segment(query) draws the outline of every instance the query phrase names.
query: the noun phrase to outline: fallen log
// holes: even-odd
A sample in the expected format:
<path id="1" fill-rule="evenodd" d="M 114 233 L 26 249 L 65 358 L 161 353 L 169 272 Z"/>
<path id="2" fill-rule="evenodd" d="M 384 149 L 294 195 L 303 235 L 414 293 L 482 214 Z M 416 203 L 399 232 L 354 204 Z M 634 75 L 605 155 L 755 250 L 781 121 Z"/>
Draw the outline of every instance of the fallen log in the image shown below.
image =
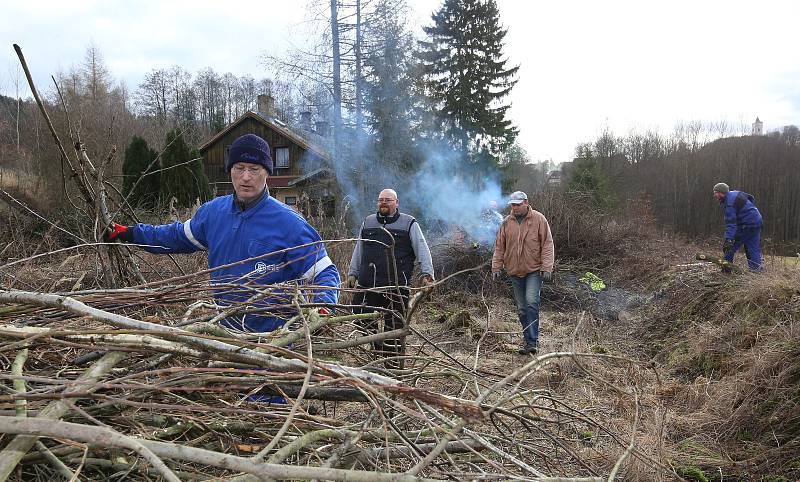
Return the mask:
<path id="1" fill-rule="evenodd" d="M 696 259 L 702 261 L 710 262 L 718 265 L 724 269 L 729 269 L 735 273 L 740 273 L 742 272 L 741 268 L 730 262 L 716 255 L 712 255 L 699 253 L 696 255 Z"/>
<path id="2" fill-rule="evenodd" d="M 344 387 L 308 387 L 303 397 L 305 399 L 310 399 L 328 401 L 350 401 L 367 402 L 370 400 L 362 392 L 354 388 Z M 266 386 L 255 393 L 259 395 L 286 396 L 290 398 L 296 398 L 300 395 L 301 385 L 295 384 L 280 384 L 273 386 Z"/>
<path id="3" fill-rule="evenodd" d="M 252 474 L 263 479 L 316 479 L 361 482 L 404 482 L 431 481 L 440 479 L 429 479 L 406 474 L 324 468 L 308 466 L 295 466 L 266 463 L 258 463 L 246 458 L 185 446 L 130 437 L 106 428 L 73 423 L 11 417 L 0 417 L 0 432 L 24 435 L 34 439 L 40 436 L 78 441 L 94 447 L 135 449 L 142 446 L 157 457 L 162 458 L 181 460 Z"/>

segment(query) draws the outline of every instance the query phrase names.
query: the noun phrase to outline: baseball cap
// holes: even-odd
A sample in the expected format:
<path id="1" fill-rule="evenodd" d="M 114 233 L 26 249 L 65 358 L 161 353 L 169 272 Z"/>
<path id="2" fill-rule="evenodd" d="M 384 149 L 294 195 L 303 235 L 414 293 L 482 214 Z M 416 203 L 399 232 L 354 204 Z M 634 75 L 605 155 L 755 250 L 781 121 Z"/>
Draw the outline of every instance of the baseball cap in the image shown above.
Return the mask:
<path id="1" fill-rule="evenodd" d="M 528 199 L 528 198 L 525 192 L 519 191 L 517 191 L 512 193 L 509 197 L 509 204 L 521 204 L 523 201 Z"/>

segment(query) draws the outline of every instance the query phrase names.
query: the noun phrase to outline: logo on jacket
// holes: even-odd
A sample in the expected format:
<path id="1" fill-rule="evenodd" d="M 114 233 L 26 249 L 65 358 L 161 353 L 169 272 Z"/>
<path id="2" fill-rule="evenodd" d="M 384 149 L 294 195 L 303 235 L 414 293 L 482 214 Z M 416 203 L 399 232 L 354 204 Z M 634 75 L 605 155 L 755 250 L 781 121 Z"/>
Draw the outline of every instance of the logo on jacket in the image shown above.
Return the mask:
<path id="1" fill-rule="evenodd" d="M 269 265 L 262 261 L 258 261 L 255 266 L 255 272 L 259 274 L 264 274 L 273 272 L 278 271 L 279 267 L 275 264 L 271 264 Z"/>

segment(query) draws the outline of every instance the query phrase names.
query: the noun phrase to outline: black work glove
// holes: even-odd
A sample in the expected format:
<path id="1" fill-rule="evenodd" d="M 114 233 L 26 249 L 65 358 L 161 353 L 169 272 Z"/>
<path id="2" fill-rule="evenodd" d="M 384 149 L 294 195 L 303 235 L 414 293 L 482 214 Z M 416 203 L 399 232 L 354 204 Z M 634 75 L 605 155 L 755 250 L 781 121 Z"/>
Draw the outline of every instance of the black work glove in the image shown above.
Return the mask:
<path id="1" fill-rule="evenodd" d="M 103 234 L 103 241 L 107 243 L 113 242 L 114 240 L 118 240 L 124 243 L 130 243 L 134 242 L 132 228 L 127 226 L 115 223 L 112 223 Z"/>
<path id="2" fill-rule="evenodd" d="M 727 256 L 728 252 L 732 250 L 734 242 L 732 239 L 725 239 L 723 245 L 723 254 Z"/>
<path id="3" fill-rule="evenodd" d="M 492 280 L 495 281 L 499 281 L 501 277 L 501 272 L 499 271 L 492 273 Z"/>
<path id="4" fill-rule="evenodd" d="M 541 271 L 541 281 L 544 282 L 548 283 L 552 282 L 553 278 L 553 272 Z"/>

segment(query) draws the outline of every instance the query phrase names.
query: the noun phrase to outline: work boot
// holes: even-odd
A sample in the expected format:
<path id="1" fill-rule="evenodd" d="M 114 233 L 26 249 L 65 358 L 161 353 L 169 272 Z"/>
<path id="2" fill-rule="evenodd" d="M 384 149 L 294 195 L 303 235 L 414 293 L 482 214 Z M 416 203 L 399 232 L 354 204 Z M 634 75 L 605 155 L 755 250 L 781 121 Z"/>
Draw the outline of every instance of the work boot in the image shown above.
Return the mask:
<path id="1" fill-rule="evenodd" d="M 523 345 L 519 348 L 518 352 L 520 355 L 531 354 L 536 354 L 538 350 L 538 344 L 536 343 L 528 343 Z"/>

